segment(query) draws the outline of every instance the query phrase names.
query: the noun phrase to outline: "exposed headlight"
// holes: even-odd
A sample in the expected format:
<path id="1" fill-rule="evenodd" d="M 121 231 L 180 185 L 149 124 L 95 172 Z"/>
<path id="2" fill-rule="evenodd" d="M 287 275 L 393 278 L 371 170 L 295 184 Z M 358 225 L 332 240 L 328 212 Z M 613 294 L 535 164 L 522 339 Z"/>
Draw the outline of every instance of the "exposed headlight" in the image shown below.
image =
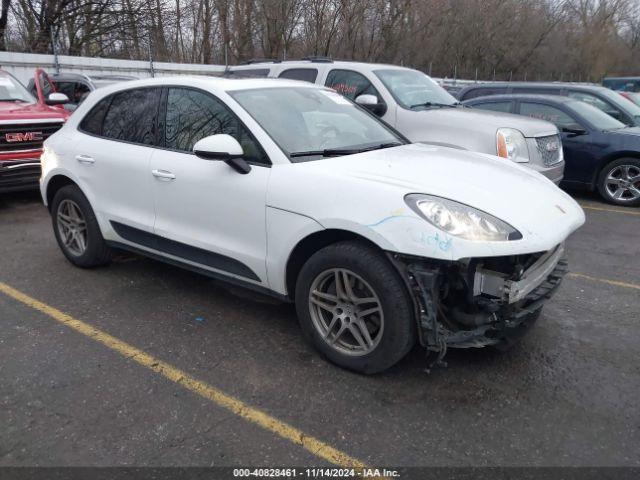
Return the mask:
<path id="1" fill-rule="evenodd" d="M 529 152 L 524 135 L 520 131 L 510 128 L 500 128 L 497 132 L 497 155 L 519 163 L 529 162 Z"/>
<path id="2" fill-rule="evenodd" d="M 517 240 L 522 238 L 522 234 L 517 230 L 505 222 L 489 214 L 466 205 L 445 198 L 422 194 L 410 194 L 405 196 L 405 201 L 410 208 L 427 221 L 438 228 L 451 235 L 474 241 L 496 241 Z"/>

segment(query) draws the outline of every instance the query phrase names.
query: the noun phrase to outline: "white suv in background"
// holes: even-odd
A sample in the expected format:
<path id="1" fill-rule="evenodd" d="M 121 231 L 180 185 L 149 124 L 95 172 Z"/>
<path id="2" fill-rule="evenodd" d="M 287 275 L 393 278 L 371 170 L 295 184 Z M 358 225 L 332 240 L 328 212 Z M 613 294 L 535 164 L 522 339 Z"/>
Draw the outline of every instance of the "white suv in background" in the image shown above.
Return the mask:
<path id="1" fill-rule="evenodd" d="M 82 268 L 108 264 L 112 247 L 129 250 L 295 302 L 302 331 L 318 350 L 340 366 L 367 373 L 382 371 L 399 361 L 416 341 L 443 354 L 448 346 L 461 348 L 508 344 L 537 319 L 543 304 L 558 287 L 567 265 L 563 258 L 563 241 L 584 222 L 584 215 L 577 203 L 546 179 L 509 161 L 464 151 L 407 142 L 392 129 L 332 90 L 300 82 L 250 79 L 243 80 L 180 77 L 132 81 L 93 91 L 61 129 L 46 141 L 42 162 L 41 194 L 51 213 L 55 237 L 67 260 Z"/>
<path id="2" fill-rule="evenodd" d="M 391 65 L 338 61 L 321 58 L 307 60 L 291 61 L 252 62 L 246 65 L 231 67 L 227 73 L 232 76 L 273 77 L 300 80 L 327 86 L 365 107 L 388 123 L 413 142 L 421 142 L 501 156 L 536 170 L 558 185 L 563 177 L 564 163 L 561 140 L 556 126 L 548 122 L 500 112 L 480 111 L 461 106 L 457 100 L 428 76 L 416 70 Z"/>

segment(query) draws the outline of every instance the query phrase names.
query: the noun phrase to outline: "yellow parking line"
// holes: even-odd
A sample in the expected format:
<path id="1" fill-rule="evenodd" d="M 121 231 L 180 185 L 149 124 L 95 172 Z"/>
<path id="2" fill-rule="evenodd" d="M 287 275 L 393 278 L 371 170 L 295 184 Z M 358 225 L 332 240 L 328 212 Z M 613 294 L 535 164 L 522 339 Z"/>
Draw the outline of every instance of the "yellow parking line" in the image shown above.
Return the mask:
<path id="1" fill-rule="evenodd" d="M 589 280 L 608 284 L 621 287 L 635 289 L 640 290 L 640 285 L 624 282 L 611 280 L 595 277 L 590 276 L 585 274 L 577 273 L 569 273 L 568 275 L 572 277 L 585 279 Z"/>
<path id="2" fill-rule="evenodd" d="M 0 291 L 18 301 L 47 315 L 58 322 L 100 343 L 128 358 L 174 382 L 238 416 L 263 428 L 305 449 L 314 455 L 335 465 L 360 469 L 367 468 L 363 462 L 344 453 L 324 442 L 306 434 L 302 431 L 239 400 L 198 379 L 107 333 L 72 317 L 15 289 L 0 281 Z"/>
<path id="3" fill-rule="evenodd" d="M 597 211 L 612 212 L 630 215 L 639 216 L 640 216 L 640 212 L 638 211 L 634 211 L 618 209 L 611 208 L 595 207 L 582 204 L 579 205 L 584 209 L 592 210 Z"/>

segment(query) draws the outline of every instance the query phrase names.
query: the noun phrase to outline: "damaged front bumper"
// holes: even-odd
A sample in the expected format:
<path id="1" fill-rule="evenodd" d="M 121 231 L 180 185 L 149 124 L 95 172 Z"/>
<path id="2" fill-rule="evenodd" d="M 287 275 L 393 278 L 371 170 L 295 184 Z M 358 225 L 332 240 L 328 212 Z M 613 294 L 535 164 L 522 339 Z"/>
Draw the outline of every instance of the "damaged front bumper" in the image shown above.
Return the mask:
<path id="1" fill-rule="evenodd" d="M 391 257 L 413 295 L 420 342 L 424 346 L 443 355 L 447 348 L 466 348 L 505 344 L 522 335 L 535 320 L 545 302 L 555 293 L 568 269 L 564 254 L 564 245 L 560 244 L 550 251 L 535 254 L 469 259 L 453 262 L 402 256 L 393 253 Z"/>

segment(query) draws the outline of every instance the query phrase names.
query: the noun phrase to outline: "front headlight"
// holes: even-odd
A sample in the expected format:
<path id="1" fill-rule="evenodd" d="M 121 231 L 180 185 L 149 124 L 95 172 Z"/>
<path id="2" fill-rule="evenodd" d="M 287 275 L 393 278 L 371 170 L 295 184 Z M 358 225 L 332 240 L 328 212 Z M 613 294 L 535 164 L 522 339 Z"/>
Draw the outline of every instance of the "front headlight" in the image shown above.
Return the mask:
<path id="1" fill-rule="evenodd" d="M 503 221 L 487 213 L 463 204 L 445 198 L 422 194 L 410 194 L 405 196 L 405 201 L 410 208 L 420 216 L 436 227 L 451 235 L 474 241 L 496 241 L 517 240 L 522 238 L 522 234 L 510 225 Z"/>
<path id="2" fill-rule="evenodd" d="M 520 131 L 509 128 L 500 128 L 497 132 L 497 155 L 519 163 L 529 162 L 529 153 L 525 137 Z"/>

